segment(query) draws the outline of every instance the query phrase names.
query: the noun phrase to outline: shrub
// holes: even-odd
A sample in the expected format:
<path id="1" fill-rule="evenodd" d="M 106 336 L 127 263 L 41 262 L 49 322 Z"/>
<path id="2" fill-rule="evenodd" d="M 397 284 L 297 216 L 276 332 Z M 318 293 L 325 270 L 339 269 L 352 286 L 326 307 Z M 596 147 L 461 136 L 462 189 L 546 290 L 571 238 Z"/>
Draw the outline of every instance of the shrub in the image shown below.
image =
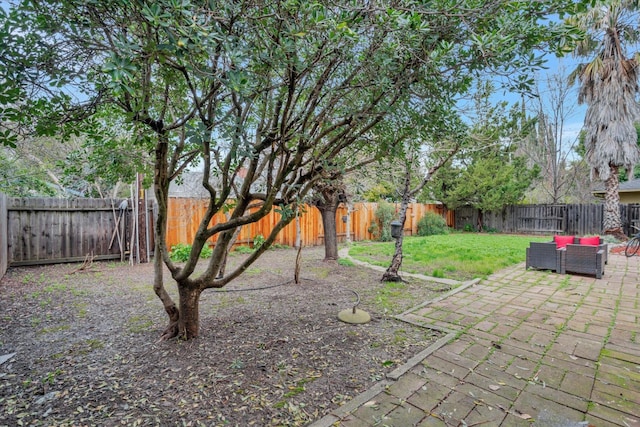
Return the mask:
<path id="1" fill-rule="evenodd" d="M 180 243 L 171 247 L 170 256 L 171 260 L 175 262 L 185 262 L 188 260 L 192 247 L 192 245 Z M 203 248 L 200 254 L 200 258 L 209 258 L 212 254 L 212 249 L 206 244 Z"/>
<path id="2" fill-rule="evenodd" d="M 395 208 L 393 204 L 385 202 L 379 202 L 378 207 L 375 213 L 376 221 L 371 224 L 368 231 L 371 232 L 378 241 L 392 241 L 390 225 L 395 216 Z"/>
<path id="3" fill-rule="evenodd" d="M 253 241 L 253 246 L 254 250 L 257 250 L 258 249 L 264 244 L 265 240 L 264 236 L 261 234 L 257 234 L 259 235 L 254 236 Z"/>
<path id="4" fill-rule="evenodd" d="M 427 212 L 419 221 L 417 227 L 417 232 L 419 236 L 427 236 L 434 235 L 447 234 L 449 230 L 447 226 L 446 221 L 443 217 L 438 214 L 434 212 Z"/>
<path id="5" fill-rule="evenodd" d="M 252 249 L 248 246 L 238 246 L 233 250 L 235 253 L 242 254 L 246 254 L 253 253 L 253 249 Z"/>

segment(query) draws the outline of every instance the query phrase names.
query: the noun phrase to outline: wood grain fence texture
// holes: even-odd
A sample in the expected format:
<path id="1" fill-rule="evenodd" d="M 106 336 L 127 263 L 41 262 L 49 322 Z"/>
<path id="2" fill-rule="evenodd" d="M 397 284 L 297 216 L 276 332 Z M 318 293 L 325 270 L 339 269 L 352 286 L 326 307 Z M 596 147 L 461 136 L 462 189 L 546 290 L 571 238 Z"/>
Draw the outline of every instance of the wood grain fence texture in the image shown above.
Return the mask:
<path id="1" fill-rule="evenodd" d="M 119 200 L 87 199 L 66 199 L 10 198 L 0 195 L 0 278 L 8 266 L 43 264 L 58 262 L 81 261 L 91 254 L 97 259 L 119 259 L 121 255 L 117 240 L 113 240 L 117 220 Z M 497 212 L 483 214 L 483 224 L 489 229 L 506 233 L 549 234 L 559 233 L 581 235 L 602 234 L 603 205 L 514 205 Z M 206 208 L 206 200 L 171 198 L 169 205 L 168 244 L 190 243 Z M 416 235 L 419 220 L 429 211 L 444 215 L 449 226 L 459 229 L 478 224 L 478 210 L 465 208 L 444 212 L 441 205 L 415 203 L 410 205 L 404 231 L 405 235 Z M 377 203 L 355 203 L 351 215 L 351 237 L 353 241 L 371 240 L 375 237 L 369 231 L 371 223 L 376 221 L 375 212 L 378 207 Z M 300 220 L 302 244 L 306 246 L 323 245 L 324 237 L 320 213 L 315 207 L 307 206 Z M 280 217 L 275 210 L 256 223 L 243 226 L 239 238 L 238 244 L 250 244 L 257 235 L 267 235 Z M 629 235 L 634 233 L 633 225 L 640 227 L 640 204 L 619 206 L 625 233 Z M 291 246 L 296 244 L 296 226 L 293 222 L 279 233 L 276 243 Z M 342 205 L 337 212 L 337 229 L 339 241 L 344 241 L 346 234 L 346 223 L 341 220 L 348 213 Z M 128 244 L 131 225 L 131 211 L 127 210 L 121 225 L 121 231 L 126 236 L 125 251 Z M 225 221 L 224 214 L 218 214 L 213 221 Z"/>
<path id="2" fill-rule="evenodd" d="M 96 260 L 113 259 L 121 259 L 120 248 L 114 234 L 117 221 L 119 200 L 101 199 L 13 198 L 9 198 L 7 220 L 8 227 L 7 238 L 8 259 L 9 265 L 30 265 L 60 262 L 82 261 L 89 256 Z M 127 211 L 119 225 L 121 232 L 125 233 L 126 226 L 130 221 L 130 211 Z"/>
<path id="3" fill-rule="evenodd" d="M 169 202 L 167 241 L 169 247 L 179 243 L 187 243 L 191 242 L 199 226 L 207 205 L 207 200 L 183 198 L 171 198 Z M 369 231 L 371 223 L 376 221 L 375 213 L 378 203 L 355 203 L 351 215 L 351 223 L 350 234 L 353 241 L 371 240 L 376 237 Z M 319 210 L 313 206 L 305 205 L 300 219 L 301 241 L 303 246 L 315 246 L 324 244 L 324 235 L 321 216 Z M 279 214 L 274 210 L 256 223 L 243 226 L 238 237 L 237 244 L 250 244 L 257 235 L 267 236 L 280 218 Z M 404 231 L 405 235 L 417 235 L 417 226 L 420 219 L 428 212 L 436 212 L 442 214 L 442 205 L 413 203 L 409 207 Z M 280 245 L 295 246 L 296 240 L 296 224 L 294 220 L 279 233 L 275 243 Z M 346 224 L 342 218 L 347 215 L 347 208 L 341 204 L 336 213 L 337 222 L 336 226 L 339 243 L 346 239 Z M 212 220 L 212 224 L 225 221 L 224 213 L 217 213 Z M 447 214 L 448 225 L 453 226 L 454 216 L 453 211 Z"/>
<path id="4" fill-rule="evenodd" d="M 600 204 L 561 204 L 549 205 L 509 205 L 500 211 L 483 213 L 482 224 L 485 229 L 505 233 L 542 234 L 563 234 L 578 235 L 601 234 L 603 221 L 604 207 Z M 632 225 L 640 226 L 640 204 L 624 204 L 619 207 L 624 231 L 628 236 L 634 233 Z M 464 207 L 455 210 L 455 229 L 477 228 L 479 215 L 478 210 L 468 207 Z"/>
<path id="5" fill-rule="evenodd" d="M 6 272 L 9 264 L 8 255 L 8 242 L 7 238 L 8 234 L 8 223 L 7 200 L 7 196 L 0 193 L 0 278 L 2 278 Z"/>

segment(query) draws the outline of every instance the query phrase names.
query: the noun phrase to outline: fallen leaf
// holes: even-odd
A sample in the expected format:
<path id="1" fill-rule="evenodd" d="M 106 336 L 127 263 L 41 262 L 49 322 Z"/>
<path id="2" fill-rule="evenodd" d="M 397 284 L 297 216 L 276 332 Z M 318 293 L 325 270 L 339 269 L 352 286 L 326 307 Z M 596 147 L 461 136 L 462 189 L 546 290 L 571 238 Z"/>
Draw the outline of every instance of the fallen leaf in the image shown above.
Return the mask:
<path id="1" fill-rule="evenodd" d="M 531 415 L 524 413 L 521 412 L 516 410 L 515 413 L 516 415 L 522 419 L 527 420 L 529 420 L 533 418 Z"/>
<path id="2" fill-rule="evenodd" d="M 494 390 L 492 391 L 496 391 L 500 389 L 501 387 L 497 385 L 489 385 L 489 389 Z"/>

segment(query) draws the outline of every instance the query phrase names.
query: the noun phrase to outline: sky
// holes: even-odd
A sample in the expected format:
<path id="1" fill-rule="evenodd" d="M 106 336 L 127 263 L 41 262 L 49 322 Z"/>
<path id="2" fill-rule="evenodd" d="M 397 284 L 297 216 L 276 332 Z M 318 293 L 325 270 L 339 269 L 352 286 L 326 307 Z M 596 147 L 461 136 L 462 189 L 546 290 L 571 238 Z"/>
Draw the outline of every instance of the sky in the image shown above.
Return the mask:
<path id="1" fill-rule="evenodd" d="M 552 114 L 554 102 L 553 98 L 559 96 L 556 88 L 549 85 L 554 83 L 549 81 L 556 77 L 566 81 L 570 73 L 576 69 L 583 59 L 579 60 L 570 55 L 565 57 L 559 58 L 552 54 L 546 57 L 546 68 L 539 71 L 535 77 L 540 95 L 539 99 L 534 97 L 525 97 L 525 102 L 530 116 L 536 112 L 532 109 L 543 105 L 543 109 L 548 115 Z M 565 147 L 577 142 L 579 134 L 583 126 L 587 105 L 578 105 L 578 84 L 567 88 L 564 104 L 564 122 L 562 134 L 562 142 Z M 495 101 L 506 101 L 512 105 L 522 102 L 522 95 L 499 89 L 494 97 Z"/>

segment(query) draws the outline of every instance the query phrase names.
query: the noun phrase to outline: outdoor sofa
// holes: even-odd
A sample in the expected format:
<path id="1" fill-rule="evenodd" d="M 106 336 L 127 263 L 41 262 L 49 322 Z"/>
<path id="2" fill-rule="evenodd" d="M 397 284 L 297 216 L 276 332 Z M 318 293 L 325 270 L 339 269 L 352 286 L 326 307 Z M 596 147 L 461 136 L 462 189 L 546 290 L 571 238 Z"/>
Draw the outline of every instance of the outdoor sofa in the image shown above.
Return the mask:
<path id="1" fill-rule="evenodd" d="M 572 273 L 593 275 L 597 278 L 601 278 L 604 273 L 604 266 L 608 260 L 608 251 L 607 244 L 599 237 L 554 236 L 554 242 L 531 242 L 526 254 L 526 268 L 532 268 L 548 270 L 563 274 Z"/>

